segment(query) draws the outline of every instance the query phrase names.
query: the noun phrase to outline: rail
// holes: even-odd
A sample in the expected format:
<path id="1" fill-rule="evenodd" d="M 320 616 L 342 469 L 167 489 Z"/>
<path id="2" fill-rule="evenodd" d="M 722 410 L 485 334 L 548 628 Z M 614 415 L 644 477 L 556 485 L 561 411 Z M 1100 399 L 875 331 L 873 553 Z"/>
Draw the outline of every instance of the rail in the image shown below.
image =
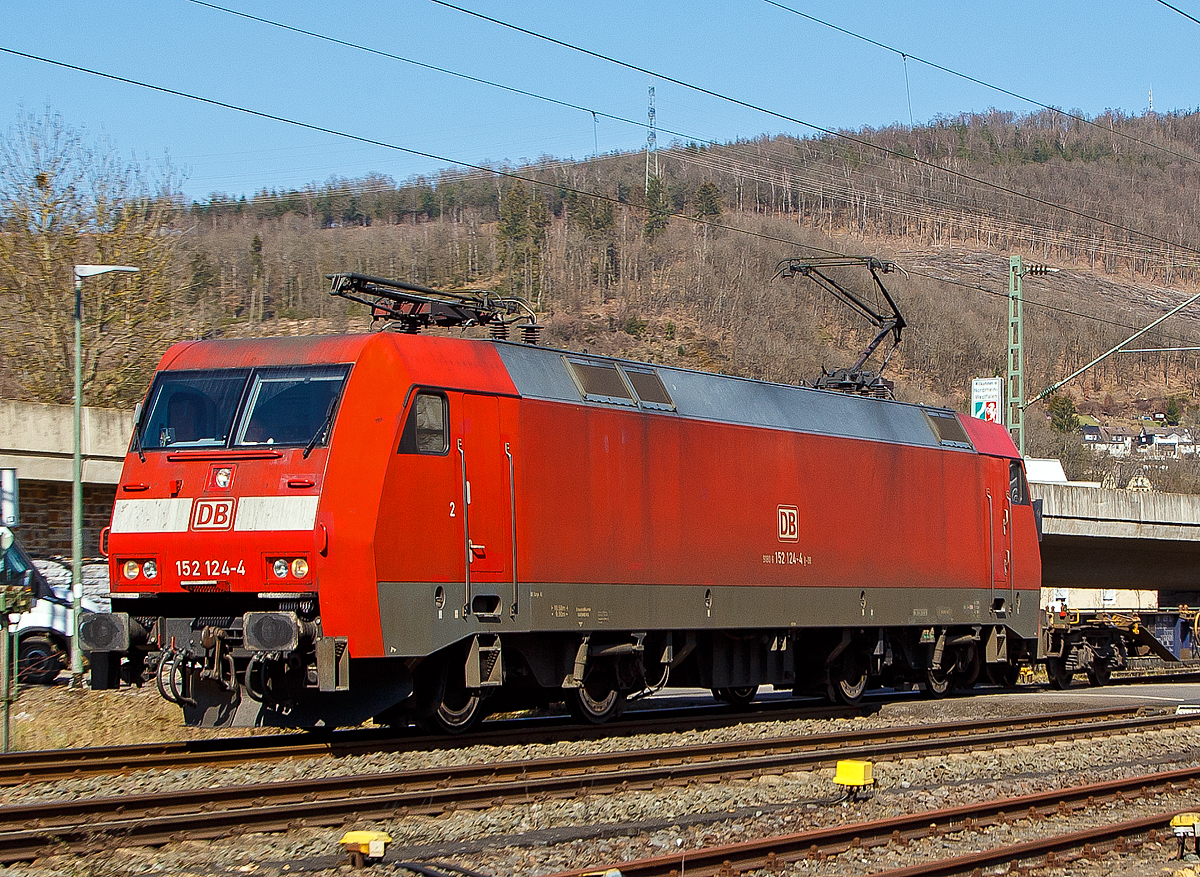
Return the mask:
<path id="1" fill-rule="evenodd" d="M 879 729 L 849 733 L 726 742 L 679 747 L 346 776 L 273 783 L 16 805 L 0 807 L 0 864 L 32 860 L 53 850 L 87 850 L 122 845 L 153 845 L 183 838 L 206 840 L 251 831 L 277 831 L 304 826 L 340 824 L 349 816 L 437 815 L 456 809 L 475 809 L 560 796 L 620 792 L 680 784 L 735 779 L 826 766 L 839 759 L 861 757 L 881 759 L 1010 746 L 1021 743 L 1146 730 L 1200 722 L 1200 716 L 1146 715 L 1106 719 L 1089 712 Z M 1200 778 L 1200 767 L 1185 775 Z"/>

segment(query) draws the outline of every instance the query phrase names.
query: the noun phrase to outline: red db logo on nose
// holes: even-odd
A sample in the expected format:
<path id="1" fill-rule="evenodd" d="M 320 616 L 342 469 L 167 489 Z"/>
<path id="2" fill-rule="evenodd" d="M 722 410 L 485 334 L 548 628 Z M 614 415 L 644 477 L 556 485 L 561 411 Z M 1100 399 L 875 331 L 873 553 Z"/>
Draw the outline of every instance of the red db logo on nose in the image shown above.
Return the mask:
<path id="1" fill-rule="evenodd" d="M 778 539 L 782 542 L 797 542 L 799 517 L 798 508 L 794 506 L 785 506 L 781 505 L 777 507 L 778 525 Z"/>
<path id="2" fill-rule="evenodd" d="M 194 505 L 191 523 L 192 530 L 228 530 L 232 528 L 234 503 L 234 499 L 218 499 L 216 500 L 197 500 Z"/>

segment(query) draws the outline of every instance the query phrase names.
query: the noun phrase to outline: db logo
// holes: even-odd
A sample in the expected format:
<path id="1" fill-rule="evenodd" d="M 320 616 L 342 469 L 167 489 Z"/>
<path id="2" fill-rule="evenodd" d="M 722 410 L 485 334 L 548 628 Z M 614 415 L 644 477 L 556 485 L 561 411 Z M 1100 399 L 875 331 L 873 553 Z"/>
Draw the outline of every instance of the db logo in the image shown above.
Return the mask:
<path id="1" fill-rule="evenodd" d="M 197 500 L 194 505 L 191 523 L 191 530 L 227 530 L 232 528 L 233 521 L 234 499 L 216 499 L 214 500 Z"/>
<path id="2" fill-rule="evenodd" d="M 798 534 L 799 515 L 797 507 L 779 505 L 777 509 L 778 525 L 778 539 L 782 542 L 798 542 Z"/>

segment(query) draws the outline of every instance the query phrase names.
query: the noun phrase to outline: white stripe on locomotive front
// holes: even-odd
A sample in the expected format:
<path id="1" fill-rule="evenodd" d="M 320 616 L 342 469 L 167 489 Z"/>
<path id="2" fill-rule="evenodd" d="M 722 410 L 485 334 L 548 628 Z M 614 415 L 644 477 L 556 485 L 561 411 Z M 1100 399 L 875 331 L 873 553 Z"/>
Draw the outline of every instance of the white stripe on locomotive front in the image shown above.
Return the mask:
<path id="1" fill-rule="evenodd" d="M 301 531 L 314 529 L 319 496 L 271 497 L 243 497 L 238 500 L 234 527 L 234 531 Z"/>
<path id="2" fill-rule="evenodd" d="M 237 531 L 305 531 L 314 529 L 319 496 L 268 497 L 244 497 L 238 498 L 233 529 Z M 192 498 L 164 498 L 160 499 L 120 499 L 115 503 L 111 529 L 112 534 L 188 532 L 193 502 Z"/>
<path id="3" fill-rule="evenodd" d="M 159 499 L 118 499 L 115 503 L 110 533 L 139 533 L 184 532 L 188 531 L 192 505 L 192 498 L 163 498 Z"/>

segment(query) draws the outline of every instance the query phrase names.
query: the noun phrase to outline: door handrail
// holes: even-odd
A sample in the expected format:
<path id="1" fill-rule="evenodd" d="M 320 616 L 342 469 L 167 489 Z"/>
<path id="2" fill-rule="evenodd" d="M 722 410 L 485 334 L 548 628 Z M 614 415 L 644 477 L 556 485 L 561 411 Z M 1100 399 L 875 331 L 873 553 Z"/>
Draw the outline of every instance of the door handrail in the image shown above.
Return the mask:
<path id="1" fill-rule="evenodd" d="M 471 554 L 471 544 L 469 522 L 469 511 L 470 495 L 465 456 L 461 436 L 456 443 L 461 462 L 462 502 L 464 540 L 464 576 L 465 598 L 463 609 L 463 617 L 466 621 L 471 613 L 471 603 L 472 591 L 470 574 Z"/>

